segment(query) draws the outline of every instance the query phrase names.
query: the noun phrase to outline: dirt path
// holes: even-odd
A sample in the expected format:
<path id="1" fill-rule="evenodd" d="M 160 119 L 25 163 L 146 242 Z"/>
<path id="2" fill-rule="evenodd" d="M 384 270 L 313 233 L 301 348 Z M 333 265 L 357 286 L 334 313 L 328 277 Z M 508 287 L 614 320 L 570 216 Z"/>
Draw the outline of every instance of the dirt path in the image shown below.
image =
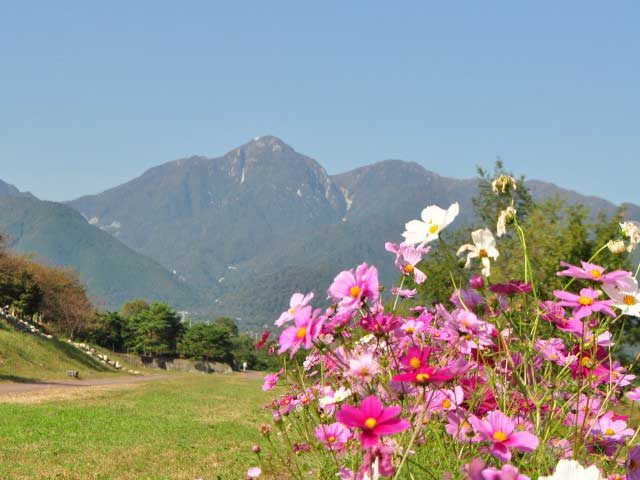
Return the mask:
<path id="1" fill-rule="evenodd" d="M 172 375 L 164 375 L 158 374 L 156 375 L 133 376 L 82 380 L 62 380 L 46 381 L 30 383 L 22 383 L 14 382 L 0 383 L 0 396 L 5 395 L 10 395 L 19 393 L 40 391 L 50 389 L 59 389 L 100 386 L 107 385 L 128 384 L 158 380 L 175 377 Z"/>

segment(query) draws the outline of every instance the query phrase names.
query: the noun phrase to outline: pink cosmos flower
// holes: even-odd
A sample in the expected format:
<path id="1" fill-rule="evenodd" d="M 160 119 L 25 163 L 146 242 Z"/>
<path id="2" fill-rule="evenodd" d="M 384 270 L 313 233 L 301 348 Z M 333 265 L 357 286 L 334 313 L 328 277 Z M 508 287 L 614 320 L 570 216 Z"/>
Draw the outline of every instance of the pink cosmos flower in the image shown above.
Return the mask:
<path id="1" fill-rule="evenodd" d="M 471 423 L 483 440 L 491 442 L 490 452 L 497 458 L 504 462 L 510 461 L 512 455 L 510 449 L 517 449 L 523 451 L 533 451 L 537 448 L 539 441 L 537 437 L 531 433 L 524 431 L 515 431 L 516 423 L 497 409 L 488 413 L 484 420 L 474 418 L 470 418 Z"/>
<path id="2" fill-rule="evenodd" d="M 268 391 L 273 389 L 277 383 L 280 377 L 284 372 L 284 370 L 280 369 L 277 373 L 273 373 L 265 375 L 264 382 L 262 388 L 263 391 Z"/>
<path id="3" fill-rule="evenodd" d="M 613 301 L 609 300 L 597 300 L 601 293 L 600 291 L 589 288 L 583 288 L 578 295 L 568 292 L 560 290 L 554 290 L 554 295 L 561 300 L 557 305 L 571 307 L 573 308 L 573 317 L 578 320 L 589 316 L 595 312 L 601 312 L 613 317 L 617 316 L 611 308 Z"/>
<path id="4" fill-rule="evenodd" d="M 623 442 L 626 438 L 630 438 L 634 435 L 634 430 L 628 427 L 627 423 L 623 420 L 613 420 L 610 415 L 601 416 L 592 430 L 591 435 L 603 437 L 605 440 L 617 442 Z"/>
<path id="5" fill-rule="evenodd" d="M 402 298 L 411 298 L 415 297 L 417 293 L 417 289 L 400 289 L 396 287 L 392 287 L 391 291 L 392 295 L 397 295 Z"/>
<path id="6" fill-rule="evenodd" d="M 373 353 L 365 352 L 356 357 L 349 360 L 349 368 L 347 372 L 347 375 L 366 381 L 370 381 L 374 376 L 382 372 L 380 365 L 375 359 Z"/>
<path id="7" fill-rule="evenodd" d="M 447 414 L 447 423 L 445 426 L 445 430 L 453 437 L 462 442 L 476 442 L 481 440 L 481 438 L 476 432 L 469 420 L 476 417 L 473 415 L 468 415 L 470 418 L 466 418 L 467 414 L 463 412 L 459 412 L 449 411 Z"/>
<path id="8" fill-rule="evenodd" d="M 321 331 L 323 320 L 317 318 L 321 310 L 317 309 L 313 313 L 310 305 L 297 310 L 294 314 L 294 319 L 295 325 L 284 330 L 280 336 L 278 342 L 280 346 L 278 353 L 279 355 L 289 350 L 291 359 L 301 346 L 308 349 L 313 345 L 313 341 L 318 337 Z"/>
<path id="9" fill-rule="evenodd" d="M 557 276 L 567 276 L 579 279 L 590 280 L 606 284 L 618 284 L 619 281 L 629 278 L 631 274 L 626 271 L 618 270 L 608 273 L 604 273 L 604 267 L 594 264 L 582 261 L 581 262 L 582 268 L 565 262 L 560 262 L 563 267 L 566 267 L 566 270 L 557 272 Z"/>
<path id="10" fill-rule="evenodd" d="M 368 267 L 365 262 L 356 268 L 355 275 L 353 270 L 343 271 L 336 276 L 328 292 L 330 296 L 339 302 L 339 306 L 341 310 L 350 310 L 358 308 L 363 300 L 369 300 L 374 303 L 379 297 L 379 289 L 378 272 L 375 266 Z"/>
<path id="11" fill-rule="evenodd" d="M 518 469 L 511 465 L 507 464 L 502 466 L 500 470 L 492 467 L 490 468 L 483 469 L 481 473 L 481 480 L 530 480 L 530 477 L 523 474 L 520 474 Z"/>
<path id="12" fill-rule="evenodd" d="M 415 283 L 420 284 L 426 280 L 426 275 L 415 266 L 422 260 L 422 256 L 430 251 L 431 247 L 424 248 L 424 244 L 422 244 L 415 246 L 405 243 L 399 245 L 388 242 L 384 244 L 386 250 L 396 255 L 395 263 L 396 267 L 400 270 L 403 275 L 407 276 L 412 275 Z"/>
<path id="13" fill-rule="evenodd" d="M 631 390 L 627 393 L 627 396 L 630 400 L 635 401 L 640 401 L 640 387 L 636 387 Z"/>
<path id="14" fill-rule="evenodd" d="M 254 479 L 259 478 L 262 472 L 260 468 L 258 467 L 250 467 L 247 472 L 247 479 Z"/>
<path id="15" fill-rule="evenodd" d="M 338 422 L 327 425 L 320 425 L 314 429 L 314 435 L 322 442 L 323 442 L 327 449 L 335 451 L 340 451 L 348 441 L 352 438 L 352 434 L 350 430 L 342 424 Z"/>
<path id="16" fill-rule="evenodd" d="M 429 410 L 440 411 L 453 411 L 457 410 L 464 400 L 464 392 L 461 386 L 456 385 L 453 390 L 446 389 L 434 391 L 427 402 L 429 405 Z"/>
<path id="17" fill-rule="evenodd" d="M 290 308 L 282 313 L 279 318 L 275 322 L 275 326 L 281 326 L 290 321 L 294 319 L 295 312 L 301 308 L 306 306 L 314 297 L 313 291 L 305 296 L 301 293 L 294 293 L 290 300 Z"/>
<path id="18" fill-rule="evenodd" d="M 580 320 L 566 317 L 566 313 L 564 308 L 556 303 L 550 301 L 546 301 L 539 304 L 541 318 L 546 320 L 556 325 L 556 327 L 563 331 L 574 333 L 578 336 L 582 336 L 587 327 Z"/>
<path id="19" fill-rule="evenodd" d="M 361 444 L 363 449 L 367 449 L 375 446 L 378 442 L 380 436 L 394 434 L 409 428 L 410 424 L 405 420 L 399 418 L 402 408 L 399 406 L 392 406 L 384 409 L 382 402 L 375 396 L 372 395 L 363 400 L 360 407 L 345 405 L 336 413 L 336 419 L 343 424 L 352 428 L 359 428 L 361 431 Z"/>
<path id="20" fill-rule="evenodd" d="M 640 480 L 640 445 L 636 445 L 629 450 L 627 459 L 625 464 L 627 475 L 627 480 Z"/>

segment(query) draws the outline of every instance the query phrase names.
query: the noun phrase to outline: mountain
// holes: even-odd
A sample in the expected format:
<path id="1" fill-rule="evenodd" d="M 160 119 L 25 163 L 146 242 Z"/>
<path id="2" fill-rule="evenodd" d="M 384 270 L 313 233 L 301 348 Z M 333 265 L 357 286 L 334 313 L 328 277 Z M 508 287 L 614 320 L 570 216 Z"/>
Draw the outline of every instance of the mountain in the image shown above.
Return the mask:
<path id="1" fill-rule="evenodd" d="M 29 195 L 0 196 L 0 232 L 7 237 L 9 247 L 16 252 L 34 253 L 38 259 L 48 264 L 73 267 L 87 286 L 90 294 L 99 305 L 110 308 L 119 308 L 125 301 L 140 297 L 151 299 L 168 301 L 177 306 L 187 307 L 197 302 L 196 296 L 190 288 L 156 262 L 134 251 L 107 233 L 91 225 L 78 213 L 70 207 L 57 203 L 41 201 Z"/>
<path id="2" fill-rule="evenodd" d="M 16 187 L 1 180 L 0 181 L 0 197 L 22 197 L 35 198 L 31 193 L 27 192 L 22 192 Z"/>
<path id="3" fill-rule="evenodd" d="M 472 212 L 471 200 L 477 190 L 476 180 L 445 178 L 413 162 L 387 160 L 331 177 L 317 161 L 295 151 L 277 137 L 263 136 L 216 158 L 192 157 L 173 161 L 149 170 L 136 179 L 100 194 L 83 197 L 68 203 L 94 225 L 116 237 L 133 249 L 158 261 L 166 268 L 174 271 L 197 289 L 203 300 L 199 311 L 237 316 L 244 326 L 256 326 L 268 321 L 280 312 L 293 291 L 314 290 L 320 299 L 334 275 L 341 269 L 366 261 L 377 265 L 384 279 L 394 278 L 391 256 L 383 250 L 385 240 L 399 241 L 405 221 L 417 217 L 424 206 L 430 204 L 448 205 L 457 200 L 461 207 L 460 223 L 471 218 Z M 587 197 L 544 182 L 532 181 L 528 184 L 537 198 L 559 195 L 571 203 L 583 203 L 597 211 L 612 213 L 617 206 L 598 197 Z M 631 204 L 624 206 L 633 218 L 640 218 L 640 207 Z"/>

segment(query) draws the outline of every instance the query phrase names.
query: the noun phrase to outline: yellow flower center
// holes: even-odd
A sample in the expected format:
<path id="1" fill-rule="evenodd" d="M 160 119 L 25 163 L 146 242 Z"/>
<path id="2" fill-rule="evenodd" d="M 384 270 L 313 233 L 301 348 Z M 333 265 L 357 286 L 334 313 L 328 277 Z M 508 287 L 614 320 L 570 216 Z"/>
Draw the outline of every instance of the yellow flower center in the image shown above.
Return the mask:
<path id="1" fill-rule="evenodd" d="M 410 264 L 407 264 L 404 268 L 405 272 L 410 273 L 412 273 L 414 270 L 414 266 Z"/>
<path id="2" fill-rule="evenodd" d="M 306 327 L 302 327 L 300 328 L 299 328 L 296 334 L 297 338 L 300 339 L 304 338 L 306 334 L 307 330 Z"/>
<path id="3" fill-rule="evenodd" d="M 486 249 L 480 249 L 478 253 L 478 255 L 480 258 L 484 258 L 488 257 L 488 253 Z"/>
<path id="4" fill-rule="evenodd" d="M 356 286 L 352 286 L 349 292 L 351 297 L 353 298 L 357 298 L 360 295 L 361 291 L 360 287 Z"/>
<path id="5" fill-rule="evenodd" d="M 436 234 L 438 232 L 439 226 L 437 224 L 433 224 L 429 229 L 429 232 L 432 234 Z"/>
<path id="6" fill-rule="evenodd" d="M 635 305 L 636 301 L 636 299 L 634 296 L 630 295 L 625 295 L 623 298 L 623 303 L 628 306 L 630 306 Z"/>
<path id="7" fill-rule="evenodd" d="M 420 359 L 416 357 L 412 357 L 409 362 L 412 368 L 416 369 L 420 367 L 421 365 L 421 361 Z"/>
<path id="8" fill-rule="evenodd" d="M 406 328 L 405 332 L 408 334 L 412 334 L 416 331 L 415 330 L 413 327 L 410 327 Z"/>
<path id="9" fill-rule="evenodd" d="M 501 431 L 495 431 L 492 437 L 495 441 L 500 442 L 504 442 L 506 439 L 507 441 L 508 436 L 505 432 Z"/>
<path id="10" fill-rule="evenodd" d="M 602 277 L 602 272 L 599 270 L 595 269 L 590 272 L 592 277 L 595 279 L 598 279 Z"/>
<path id="11" fill-rule="evenodd" d="M 289 311 L 289 314 L 293 315 L 295 312 L 295 308 L 291 308 Z"/>
<path id="12" fill-rule="evenodd" d="M 364 367 L 362 367 L 359 373 L 359 376 L 364 377 L 370 374 L 368 368 Z"/>
<path id="13" fill-rule="evenodd" d="M 604 433 L 606 433 L 604 434 L 610 436 L 615 434 L 615 431 L 613 429 L 609 428 L 607 428 Z"/>
<path id="14" fill-rule="evenodd" d="M 589 306 L 593 304 L 594 302 L 594 300 L 592 298 L 584 296 L 580 296 L 578 299 L 578 303 L 581 305 L 585 306 Z"/>
<path id="15" fill-rule="evenodd" d="M 582 367 L 587 367 L 591 366 L 591 358 L 587 356 L 586 356 L 582 358 L 580 363 Z"/>
<path id="16" fill-rule="evenodd" d="M 430 379 L 430 375 L 427 373 L 420 373 L 416 375 L 416 380 L 421 383 L 424 382 L 428 381 Z"/>
<path id="17" fill-rule="evenodd" d="M 469 423 L 466 421 L 465 421 L 461 423 L 461 428 L 468 429 L 472 428 L 471 427 L 470 423 Z"/>
<path id="18" fill-rule="evenodd" d="M 335 436 L 330 436 L 327 438 L 327 442 L 331 444 L 332 443 L 334 443 L 336 439 Z"/>
<path id="19" fill-rule="evenodd" d="M 442 403 L 442 407 L 446 409 L 450 408 L 452 406 L 452 402 L 448 399 L 445 399 Z"/>
<path id="20" fill-rule="evenodd" d="M 364 423 L 366 428 L 371 430 L 372 429 L 377 425 L 377 421 L 375 418 L 369 417 L 371 418 L 367 418 Z"/>

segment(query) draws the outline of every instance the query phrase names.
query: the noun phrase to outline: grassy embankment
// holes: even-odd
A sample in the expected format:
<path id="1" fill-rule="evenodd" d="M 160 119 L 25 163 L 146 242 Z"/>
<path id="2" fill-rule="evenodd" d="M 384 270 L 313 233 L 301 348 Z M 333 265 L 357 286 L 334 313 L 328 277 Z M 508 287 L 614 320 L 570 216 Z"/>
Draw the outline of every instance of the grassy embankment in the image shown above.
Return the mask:
<path id="1" fill-rule="evenodd" d="M 207 480 L 242 478 L 248 466 L 256 465 L 257 459 L 250 446 L 260 438 L 255 427 L 269 416 L 262 408 L 270 396 L 260 391 L 261 380 L 233 375 L 181 375 L 167 379 L 104 390 L 99 388 L 67 389 L 62 396 L 48 398 L 30 396 L 0 404 L 0 479 L 79 479 L 194 480 L 200 478 Z"/>
<path id="2" fill-rule="evenodd" d="M 24 382 L 60 379 L 65 378 L 66 370 L 78 370 L 81 378 L 97 378 L 122 374 L 107 366 L 65 342 L 55 339 L 48 339 L 34 335 L 26 334 L 17 331 L 3 320 L 0 320 L 0 381 L 13 381 Z M 109 353 L 109 357 L 119 360 L 116 356 Z"/>

